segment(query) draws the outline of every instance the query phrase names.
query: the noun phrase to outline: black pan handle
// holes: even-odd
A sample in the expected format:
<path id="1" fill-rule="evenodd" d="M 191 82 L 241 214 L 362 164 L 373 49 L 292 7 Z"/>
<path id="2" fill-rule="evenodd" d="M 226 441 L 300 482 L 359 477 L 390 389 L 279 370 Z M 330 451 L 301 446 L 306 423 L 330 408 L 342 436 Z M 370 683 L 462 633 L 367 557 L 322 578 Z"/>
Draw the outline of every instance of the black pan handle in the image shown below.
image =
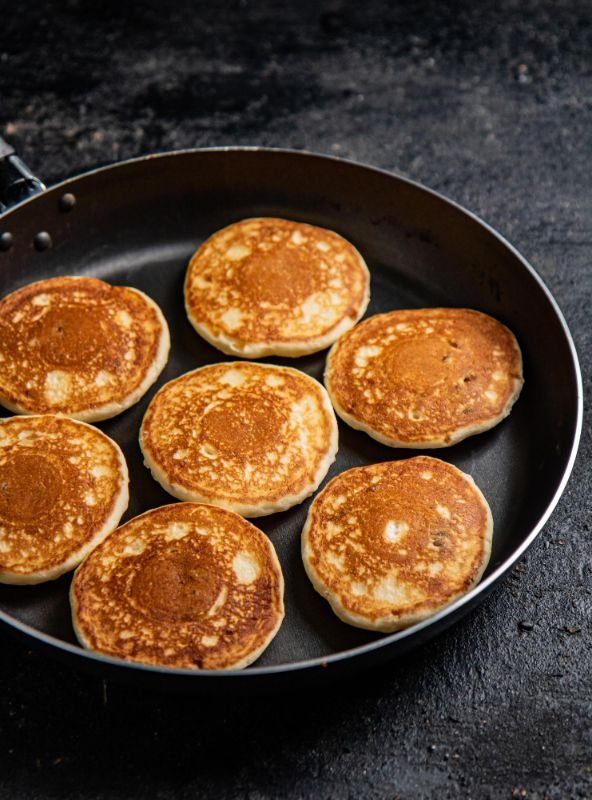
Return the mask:
<path id="1" fill-rule="evenodd" d="M 28 198 L 45 190 L 45 185 L 35 176 L 15 153 L 14 149 L 0 137 L 0 214 L 12 206 Z"/>

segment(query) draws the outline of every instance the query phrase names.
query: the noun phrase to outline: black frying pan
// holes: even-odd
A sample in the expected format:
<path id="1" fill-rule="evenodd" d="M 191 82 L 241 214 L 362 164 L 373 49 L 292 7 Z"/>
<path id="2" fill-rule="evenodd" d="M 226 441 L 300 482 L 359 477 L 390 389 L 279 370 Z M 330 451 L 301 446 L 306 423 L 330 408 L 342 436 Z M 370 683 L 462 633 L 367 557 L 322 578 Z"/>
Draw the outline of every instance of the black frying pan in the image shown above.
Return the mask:
<path id="1" fill-rule="evenodd" d="M 70 576 L 34 588 L 0 586 L 0 623 L 77 666 L 101 675 L 202 692 L 267 690 L 326 680 L 398 655 L 435 635 L 476 605 L 527 549 L 543 526 L 565 487 L 577 451 L 582 419 L 581 375 L 571 336 L 555 302 L 532 268 L 504 239 L 470 213 L 433 192 L 400 177 L 354 163 L 307 153 L 253 148 L 198 150 L 148 157 L 97 170 L 46 190 L 5 146 L 0 148 L 1 203 L 20 202 L 0 216 L 0 296 L 35 280 L 62 274 L 90 275 L 143 290 L 160 305 L 170 324 L 173 345 L 170 361 L 156 386 L 135 407 L 99 426 L 122 445 L 131 471 L 131 504 L 126 518 L 171 501 L 143 466 L 137 441 L 140 420 L 151 397 L 163 382 L 205 363 L 229 359 L 201 340 L 185 318 L 181 287 L 188 257 L 209 234 L 232 222 L 249 216 L 276 215 L 332 228 L 352 241 L 366 258 L 372 273 L 372 298 L 368 314 L 400 308 L 446 305 L 476 308 L 497 317 L 514 331 L 523 349 L 526 384 L 510 417 L 493 430 L 436 453 L 473 476 L 490 502 L 495 524 L 492 560 L 480 585 L 438 615 L 403 632 L 385 636 L 354 629 L 340 622 L 310 585 L 300 561 L 299 536 L 309 503 L 256 521 L 275 543 L 286 577 L 286 619 L 276 639 L 257 663 L 244 671 L 200 672 L 148 667 L 86 652 L 75 643 L 67 599 Z M 412 455 L 409 451 L 392 450 L 340 423 L 340 454 L 328 477 L 353 466 Z M 325 353 L 294 360 L 268 359 L 274 363 L 293 364 L 320 380 L 325 358 Z"/>

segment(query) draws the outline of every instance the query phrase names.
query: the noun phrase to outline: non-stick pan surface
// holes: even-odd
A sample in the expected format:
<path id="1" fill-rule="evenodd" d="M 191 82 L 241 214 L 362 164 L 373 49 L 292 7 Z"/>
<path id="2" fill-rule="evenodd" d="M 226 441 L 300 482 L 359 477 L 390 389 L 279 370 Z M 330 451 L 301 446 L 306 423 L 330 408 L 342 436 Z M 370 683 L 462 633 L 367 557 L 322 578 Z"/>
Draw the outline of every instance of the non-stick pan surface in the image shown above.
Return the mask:
<path id="1" fill-rule="evenodd" d="M 395 635 L 376 635 L 341 624 L 309 583 L 300 560 L 300 532 L 310 503 L 255 521 L 275 543 L 286 577 L 286 619 L 276 639 L 257 663 L 244 671 L 223 673 L 151 668 L 89 653 L 75 643 L 67 599 L 70 576 L 34 588 L 0 586 L 0 621 L 14 631 L 50 649 L 56 655 L 99 674 L 202 692 L 280 689 L 297 682 L 325 680 L 399 654 L 436 634 L 469 610 L 517 560 L 542 527 L 560 497 L 573 464 L 581 427 L 581 376 L 572 340 L 557 306 L 535 272 L 507 242 L 473 215 L 429 190 L 394 175 L 352 163 L 306 153 L 257 149 L 218 149 L 175 153 L 140 159 L 89 173 L 53 188 L 17 206 L 0 218 L 0 233 L 12 234 L 12 247 L 0 253 L 0 297 L 32 281 L 56 275 L 89 275 L 143 290 L 160 305 L 172 330 L 171 358 L 159 381 L 137 406 L 98 426 L 122 445 L 130 467 L 131 502 L 126 518 L 171 501 L 143 465 L 137 440 L 141 418 L 154 392 L 167 380 L 204 364 L 229 359 L 204 342 L 188 323 L 183 307 L 182 284 L 188 257 L 210 233 L 236 220 L 261 215 L 285 217 L 331 228 L 355 243 L 372 270 L 372 299 L 367 315 L 394 309 L 442 305 L 475 308 L 497 317 L 515 332 L 524 354 L 525 388 L 509 418 L 492 430 L 435 453 L 472 475 L 491 505 L 495 526 L 491 562 L 479 587 L 428 621 Z M 340 423 L 340 453 L 326 480 L 352 466 L 411 456 L 416 453 L 388 448 Z M 273 363 L 294 365 L 321 380 L 326 353 L 295 359 L 267 359 Z M 63 202 L 64 193 L 73 193 L 77 203 Z"/>

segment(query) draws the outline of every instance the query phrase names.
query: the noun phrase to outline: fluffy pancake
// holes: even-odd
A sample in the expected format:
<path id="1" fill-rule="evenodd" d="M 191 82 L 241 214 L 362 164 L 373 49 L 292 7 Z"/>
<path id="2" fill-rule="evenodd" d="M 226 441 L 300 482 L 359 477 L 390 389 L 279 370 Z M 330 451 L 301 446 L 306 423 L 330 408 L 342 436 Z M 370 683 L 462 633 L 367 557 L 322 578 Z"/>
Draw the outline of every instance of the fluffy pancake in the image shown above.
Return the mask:
<path id="1" fill-rule="evenodd" d="M 390 446 L 409 448 L 435 448 L 449 446 L 471 435 L 490 429 L 508 415 L 520 392 L 523 382 L 521 353 L 514 335 L 502 323 L 483 313 L 469 309 L 433 308 L 414 310 L 398 310 L 368 318 L 342 337 L 329 352 L 325 374 L 325 384 L 337 414 L 351 426 Z"/>
<path id="2" fill-rule="evenodd" d="M 149 511 L 131 520 L 112 534 L 79 567 L 72 582 L 70 598 L 76 635 L 83 646 L 113 656 L 149 664 L 198 669 L 244 668 L 260 655 L 276 634 L 284 617 L 282 571 L 272 544 L 262 532 L 238 515 L 217 507 L 191 503 L 178 503 Z"/>
<path id="3" fill-rule="evenodd" d="M 153 476 L 170 494 L 181 499 L 212 503 L 249 517 L 261 516 L 286 509 L 300 502 L 317 488 L 335 457 L 337 449 L 337 424 L 326 390 L 316 381 L 296 369 L 246 362 L 233 362 L 210 365 L 181 376 L 163 386 L 151 401 L 141 426 L 140 443 L 146 464 Z"/>
<path id="4" fill-rule="evenodd" d="M 224 353 L 249 358 L 277 355 L 295 357 L 321 350 L 331 344 L 363 315 L 369 300 L 369 272 L 364 260 L 354 246 L 333 231 L 302 223 L 276 218 L 254 218 L 235 223 L 215 233 L 199 248 L 190 261 L 185 282 L 185 303 L 189 320 L 201 336 Z"/>
<path id="5" fill-rule="evenodd" d="M 0 403 L 10 410 L 20 413 L 60 413 L 85 421 L 95 421 L 114 416 L 138 401 L 156 379 L 167 361 L 170 344 L 168 326 L 160 310 L 152 300 L 136 289 L 112 286 L 95 278 L 59 277 L 36 282 L 10 294 L 0 301 Z"/>
<path id="6" fill-rule="evenodd" d="M 481 577 L 490 557 L 493 522 L 488 504 L 472 478 L 446 462 L 426 455 L 401 461 L 381 463 L 349 470 L 335 477 L 313 501 L 302 535 L 302 555 L 305 568 L 316 590 L 328 600 L 337 616 L 345 622 L 358 627 L 387 632 L 395 631 L 420 621 L 446 606 L 473 587 Z"/>
<path id="7" fill-rule="evenodd" d="M 128 472 L 124 457 L 118 445 L 103 433 L 90 425 L 57 415 L 41 415 L 0 419 L 0 582 L 15 584 L 34 584 L 54 579 L 78 565 L 87 553 L 115 529 L 128 504 Z"/>

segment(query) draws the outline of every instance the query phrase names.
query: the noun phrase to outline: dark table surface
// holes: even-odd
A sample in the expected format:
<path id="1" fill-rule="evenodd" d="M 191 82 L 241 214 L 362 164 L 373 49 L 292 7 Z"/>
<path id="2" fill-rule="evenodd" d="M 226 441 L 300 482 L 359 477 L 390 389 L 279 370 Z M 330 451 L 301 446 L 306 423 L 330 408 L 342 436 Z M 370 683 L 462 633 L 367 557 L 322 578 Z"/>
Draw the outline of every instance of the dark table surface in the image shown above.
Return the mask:
<path id="1" fill-rule="evenodd" d="M 47 183 L 115 160 L 176 148 L 245 144 L 307 149 L 366 162 L 420 181 L 474 211 L 506 236 L 531 262 L 555 296 L 569 324 L 580 355 L 586 396 L 590 394 L 592 259 L 592 8 L 588 2 L 540 1 L 488 3 L 272 2 L 137 4 L 69 1 L 47 5 L 0 3 L 0 132 Z M 0 798 L 344 798 L 592 798 L 592 554 L 589 513 L 592 442 L 589 418 L 585 418 L 580 453 L 563 499 L 526 557 L 478 609 L 431 643 L 398 660 L 322 692 L 303 692 L 282 698 L 204 699 L 147 692 L 77 673 L 0 632 Z"/>

